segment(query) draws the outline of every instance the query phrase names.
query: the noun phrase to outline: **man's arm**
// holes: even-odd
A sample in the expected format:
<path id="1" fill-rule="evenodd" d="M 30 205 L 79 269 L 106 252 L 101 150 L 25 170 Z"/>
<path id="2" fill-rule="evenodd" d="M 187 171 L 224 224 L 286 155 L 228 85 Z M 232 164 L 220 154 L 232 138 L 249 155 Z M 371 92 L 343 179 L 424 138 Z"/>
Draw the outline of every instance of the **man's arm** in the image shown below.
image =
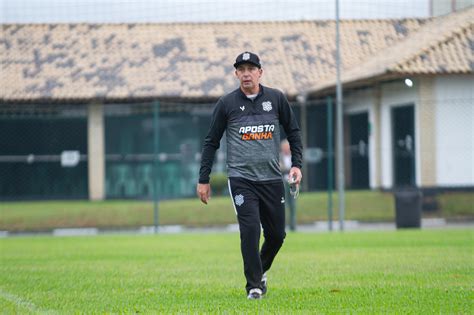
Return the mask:
<path id="1" fill-rule="evenodd" d="M 295 183 L 299 184 L 301 180 L 302 176 L 301 170 L 302 164 L 302 155 L 303 147 L 302 145 L 300 129 L 295 116 L 286 97 L 282 94 L 281 94 L 279 118 L 280 122 L 284 129 L 289 143 L 292 156 L 292 166 L 290 170 L 289 177 L 290 180 L 295 180 Z"/>
<path id="2" fill-rule="evenodd" d="M 197 186 L 197 193 L 203 203 L 207 204 L 210 197 L 211 190 L 209 184 L 212 167 L 216 150 L 219 148 L 221 139 L 224 131 L 227 125 L 227 120 L 224 107 L 222 100 L 219 100 L 214 109 L 209 130 L 204 142 L 201 157 L 201 165 L 199 175 L 199 182 Z"/>

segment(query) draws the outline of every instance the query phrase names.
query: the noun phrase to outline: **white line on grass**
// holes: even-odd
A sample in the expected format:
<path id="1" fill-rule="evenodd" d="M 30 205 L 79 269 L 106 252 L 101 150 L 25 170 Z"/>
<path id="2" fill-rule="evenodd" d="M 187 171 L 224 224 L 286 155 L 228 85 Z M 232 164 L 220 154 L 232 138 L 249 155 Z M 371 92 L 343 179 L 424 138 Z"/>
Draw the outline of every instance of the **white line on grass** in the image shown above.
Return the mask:
<path id="1" fill-rule="evenodd" d="M 31 312 L 38 313 L 49 313 L 47 314 L 58 313 L 51 310 L 46 310 L 40 309 L 33 303 L 20 297 L 10 293 L 6 292 L 1 289 L 0 290 L 0 297 L 15 304 L 17 306 L 26 309 Z"/>

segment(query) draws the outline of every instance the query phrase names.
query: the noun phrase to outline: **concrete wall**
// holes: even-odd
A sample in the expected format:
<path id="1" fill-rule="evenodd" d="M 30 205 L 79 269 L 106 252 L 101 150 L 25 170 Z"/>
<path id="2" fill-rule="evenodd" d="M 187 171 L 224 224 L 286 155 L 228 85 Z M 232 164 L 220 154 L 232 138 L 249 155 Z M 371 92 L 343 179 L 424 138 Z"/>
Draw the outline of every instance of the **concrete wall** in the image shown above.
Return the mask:
<path id="1" fill-rule="evenodd" d="M 396 106 L 413 105 L 415 110 L 415 144 L 416 184 L 421 187 L 445 186 L 449 187 L 462 186 L 474 186 L 474 94 L 473 90 L 474 82 L 474 75 L 448 75 L 444 76 L 425 76 L 411 79 L 414 83 L 412 87 L 408 87 L 402 80 L 390 83 L 385 83 L 373 88 L 352 92 L 344 96 L 345 115 L 365 111 L 369 113 L 369 121 L 371 128 L 369 136 L 369 179 L 371 188 L 392 188 L 393 181 L 392 125 L 391 110 Z"/>
<path id="2" fill-rule="evenodd" d="M 369 115 L 370 132 L 369 137 L 369 179 L 371 188 L 391 188 L 393 184 L 393 162 L 392 147 L 391 110 L 393 107 L 411 104 L 415 105 L 415 125 L 418 120 L 417 113 L 417 97 L 418 93 L 416 80 L 413 87 L 407 87 L 401 79 L 399 82 L 386 83 L 376 87 L 364 90 L 353 92 L 345 96 L 344 102 L 345 106 L 345 114 L 367 111 Z M 416 165 L 419 165 L 418 141 L 419 143 L 417 126 L 415 126 L 415 148 L 417 150 Z M 417 181 L 421 177 L 417 168 Z"/>
<path id="3" fill-rule="evenodd" d="M 439 76 L 434 80 L 435 94 L 436 100 L 435 104 L 436 116 L 435 122 L 436 126 L 436 183 L 440 186 L 474 186 L 474 94 L 473 90 L 474 82 L 474 75 L 452 75 L 450 76 Z"/>

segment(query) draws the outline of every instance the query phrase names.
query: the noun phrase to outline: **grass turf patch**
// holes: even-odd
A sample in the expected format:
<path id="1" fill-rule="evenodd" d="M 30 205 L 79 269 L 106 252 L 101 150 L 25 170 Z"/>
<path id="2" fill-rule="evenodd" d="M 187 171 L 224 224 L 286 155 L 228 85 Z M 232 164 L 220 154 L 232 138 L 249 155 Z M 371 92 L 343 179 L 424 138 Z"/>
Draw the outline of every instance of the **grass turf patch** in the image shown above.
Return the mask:
<path id="1" fill-rule="evenodd" d="M 149 201 L 46 201 L 24 202 L 0 202 L 0 230 L 13 231 L 45 231 L 57 228 L 92 227 L 105 228 L 133 228 L 141 226 L 153 225 L 153 203 Z M 159 205 L 159 222 L 163 225 L 181 224 L 188 226 L 216 226 L 236 223 L 235 213 L 229 196 L 213 197 L 207 206 L 202 204 L 197 198 L 161 201 Z M 345 219 L 369 222 L 379 221 L 394 222 L 394 199 L 392 194 L 376 191 L 347 191 L 346 196 L 346 204 Z M 324 191 L 315 193 L 302 193 L 297 201 L 297 223 L 304 224 L 327 219 L 327 195 Z M 472 206 L 474 202 L 472 193 L 455 193 L 439 195 L 442 212 L 429 213 L 430 216 L 450 218 L 474 218 L 474 210 Z M 333 195 L 334 210 L 333 220 L 338 220 L 337 201 L 337 194 Z"/>
<path id="2" fill-rule="evenodd" d="M 0 265 L 0 308 L 8 313 L 29 313 L 55 311 L 62 313 L 134 313 L 279 313 L 283 314 L 302 313 L 392 313 L 415 314 L 438 313 L 472 313 L 473 291 L 472 230 L 412 230 L 404 231 L 336 233 L 290 233 L 269 274 L 269 293 L 263 301 L 246 301 L 238 234 L 131 235 L 57 238 L 49 237 L 0 239 L 1 260 Z"/>

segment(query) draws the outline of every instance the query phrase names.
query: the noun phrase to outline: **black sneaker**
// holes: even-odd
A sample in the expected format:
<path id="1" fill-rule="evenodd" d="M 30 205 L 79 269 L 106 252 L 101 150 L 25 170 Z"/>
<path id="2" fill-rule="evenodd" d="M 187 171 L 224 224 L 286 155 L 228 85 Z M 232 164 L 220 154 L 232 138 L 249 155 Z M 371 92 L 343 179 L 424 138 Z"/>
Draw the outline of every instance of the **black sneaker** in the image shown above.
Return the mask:
<path id="1" fill-rule="evenodd" d="M 251 300 L 258 300 L 262 298 L 262 294 L 263 294 L 261 289 L 259 288 L 254 288 L 249 291 L 247 298 Z"/>
<path id="2" fill-rule="evenodd" d="M 261 283 L 262 291 L 262 295 L 265 295 L 267 292 L 267 277 L 265 272 L 262 277 Z"/>

